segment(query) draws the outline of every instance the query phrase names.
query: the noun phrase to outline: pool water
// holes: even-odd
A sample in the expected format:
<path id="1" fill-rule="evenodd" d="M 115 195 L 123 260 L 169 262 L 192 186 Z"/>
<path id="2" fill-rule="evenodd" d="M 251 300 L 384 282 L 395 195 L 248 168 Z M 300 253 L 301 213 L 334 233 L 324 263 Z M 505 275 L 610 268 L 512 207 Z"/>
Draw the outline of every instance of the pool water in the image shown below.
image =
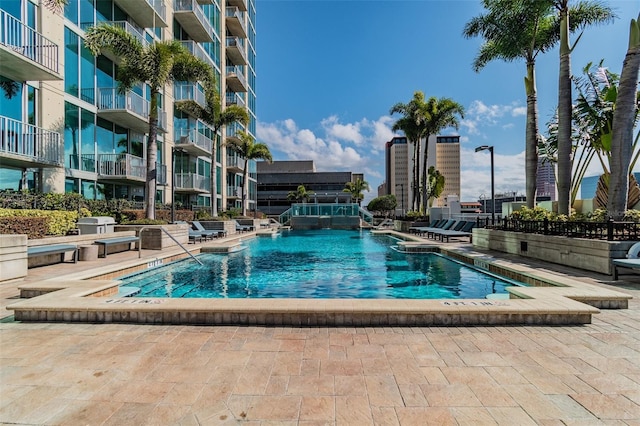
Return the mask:
<path id="1" fill-rule="evenodd" d="M 310 231 L 288 231 L 269 237 L 260 237 L 244 242 L 246 249 L 230 254 L 203 254 L 198 257 L 203 266 L 192 260 L 185 260 L 123 278 L 122 286 L 140 287 L 141 291 L 136 297 L 224 298 L 315 298 L 458 299 L 481 298 L 493 293 L 506 293 L 505 287 L 519 284 L 480 271 L 435 253 L 403 253 L 393 250 L 398 241 L 385 235 L 374 235 L 368 231 L 314 230 Z"/>

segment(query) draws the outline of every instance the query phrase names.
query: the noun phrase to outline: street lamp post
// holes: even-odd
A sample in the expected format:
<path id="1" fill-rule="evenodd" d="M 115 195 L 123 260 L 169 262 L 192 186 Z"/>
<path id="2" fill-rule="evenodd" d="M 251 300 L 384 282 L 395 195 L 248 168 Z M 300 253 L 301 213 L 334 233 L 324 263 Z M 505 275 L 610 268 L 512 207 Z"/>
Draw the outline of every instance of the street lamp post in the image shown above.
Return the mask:
<path id="1" fill-rule="evenodd" d="M 400 183 L 395 185 L 396 187 L 400 186 L 401 190 L 401 208 L 402 214 L 404 217 L 404 184 L 402 183 Z"/>
<path id="2" fill-rule="evenodd" d="M 475 152 L 486 150 L 490 150 L 491 166 L 491 188 L 492 210 L 492 224 L 495 224 L 495 188 L 494 183 L 495 185 L 494 178 L 494 146 L 483 145 L 476 148 Z"/>

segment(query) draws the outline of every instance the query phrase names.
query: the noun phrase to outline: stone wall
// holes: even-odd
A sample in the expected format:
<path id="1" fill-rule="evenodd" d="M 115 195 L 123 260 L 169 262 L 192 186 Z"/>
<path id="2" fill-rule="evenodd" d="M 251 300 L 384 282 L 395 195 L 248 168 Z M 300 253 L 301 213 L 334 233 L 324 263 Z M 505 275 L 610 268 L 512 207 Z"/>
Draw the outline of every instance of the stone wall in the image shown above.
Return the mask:
<path id="1" fill-rule="evenodd" d="M 27 252 L 27 236 L 15 234 L 4 234 L 0 236 L 0 282 L 13 279 L 24 278 L 27 274 L 28 265 Z"/>
<path id="2" fill-rule="evenodd" d="M 149 249 L 160 250 L 179 246 L 161 229 L 163 228 L 168 232 L 181 244 L 185 245 L 189 243 L 188 234 L 188 225 L 184 224 L 171 224 L 167 225 L 116 225 L 114 228 L 116 232 L 123 231 L 135 231 L 135 234 L 141 237 L 141 245 L 142 249 Z M 106 236 L 100 238 L 106 238 L 108 234 L 100 234 Z M 139 232 L 144 228 L 141 234 Z"/>
<path id="3" fill-rule="evenodd" d="M 628 250 L 636 242 L 630 241 L 614 241 L 598 240 L 513 232 L 480 228 L 474 228 L 473 233 L 473 246 L 545 261 L 591 271 L 610 275 L 612 274 L 611 259 L 618 258 L 624 258 Z"/>

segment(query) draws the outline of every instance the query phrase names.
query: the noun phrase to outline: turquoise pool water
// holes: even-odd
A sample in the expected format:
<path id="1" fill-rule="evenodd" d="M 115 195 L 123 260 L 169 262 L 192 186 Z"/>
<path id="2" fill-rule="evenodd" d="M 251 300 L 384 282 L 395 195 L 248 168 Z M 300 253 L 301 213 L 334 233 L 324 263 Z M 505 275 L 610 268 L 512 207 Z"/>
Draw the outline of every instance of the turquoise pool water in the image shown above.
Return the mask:
<path id="1" fill-rule="evenodd" d="M 357 298 L 456 299 L 483 298 L 490 293 L 505 293 L 504 287 L 518 284 L 480 271 L 440 255 L 424 253 L 407 254 L 393 250 L 398 240 L 364 231 L 321 230 L 317 231 L 286 231 L 273 237 L 260 237 L 244 242 L 246 250 L 228 254 L 203 254 L 198 257 L 202 262 L 202 266 L 191 260 L 184 260 L 123 278 L 122 286 L 133 286 L 142 288 L 137 297 L 230 298 Z"/>

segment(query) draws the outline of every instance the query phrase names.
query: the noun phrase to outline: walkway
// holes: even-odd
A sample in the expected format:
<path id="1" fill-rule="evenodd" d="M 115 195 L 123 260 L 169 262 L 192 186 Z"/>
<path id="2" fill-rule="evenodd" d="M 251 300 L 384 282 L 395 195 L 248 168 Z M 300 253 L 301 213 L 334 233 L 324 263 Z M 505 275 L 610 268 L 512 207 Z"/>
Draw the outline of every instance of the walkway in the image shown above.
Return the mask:
<path id="1" fill-rule="evenodd" d="M 590 424 L 640 424 L 640 280 L 622 281 L 611 287 L 608 278 L 549 264 L 541 267 L 634 295 L 628 310 L 603 310 L 590 325 L 571 327 L 314 328 L 157 326 L 146 325 L 18 323 L 5 316 L 4 305 L 17 295 L 16 283 L 0 284 L 0 296 L 5 317 L 0 326 L 0 424 L 68 424 L 157 425 L 180 424 L 390 425 L 461 424 L 479 425 Z M 53 276 L 74 264 L 31 269 L 29 279 L 38 274 Z M 108 256 L 108 262 L 118 262 L 126 253 Z"/>

